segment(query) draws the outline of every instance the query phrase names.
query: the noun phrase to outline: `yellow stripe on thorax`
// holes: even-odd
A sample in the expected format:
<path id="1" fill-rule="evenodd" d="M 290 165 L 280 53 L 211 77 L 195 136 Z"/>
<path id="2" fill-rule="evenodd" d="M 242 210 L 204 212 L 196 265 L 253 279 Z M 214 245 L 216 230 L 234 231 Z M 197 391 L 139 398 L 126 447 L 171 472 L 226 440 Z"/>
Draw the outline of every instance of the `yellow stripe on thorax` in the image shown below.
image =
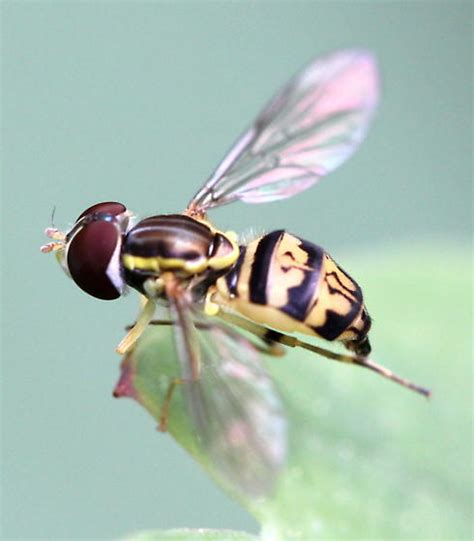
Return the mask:
<path id="1" fill-rule="evenodd" d="M 144 257 L 135 256 L 128 254 L 123 254 L 122 259 L 123 263 L 126 268 L 131 271 L 135 269 L 149 271 L 159 272 L 163 270 L 170 270 L 174 269 L 178 270 L 182 270 L 190 274 L 200 273 L 206 270 L 209 261 L 206 257 L 195 261 L 187 261 L 183 259 L 174 258 L 152 257 L 148 258 Z"/>

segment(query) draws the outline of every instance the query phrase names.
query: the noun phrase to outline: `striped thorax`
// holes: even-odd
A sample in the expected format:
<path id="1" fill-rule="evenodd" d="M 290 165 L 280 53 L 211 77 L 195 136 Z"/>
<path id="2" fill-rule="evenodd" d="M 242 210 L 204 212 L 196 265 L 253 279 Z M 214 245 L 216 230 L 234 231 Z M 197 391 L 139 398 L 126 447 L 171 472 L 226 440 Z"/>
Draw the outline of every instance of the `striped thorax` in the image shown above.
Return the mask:
<path id="1" fill-rule="evenodd" d="M 220 232 L 204 219 L 197 219 L 181 214 L 151 216 L 141 221 L 127 233 L 122 252 L 122 260 L 126 283 L 150 297 L 149 290 L 144 289 L 146 282 L 155 280 L 164 272 L 172 272 L 184 280 L 196 277 L 200 278 L 199 282 L 211 283 L 233 266 L 239 254 L 238 247 L 232 235 Z"/>

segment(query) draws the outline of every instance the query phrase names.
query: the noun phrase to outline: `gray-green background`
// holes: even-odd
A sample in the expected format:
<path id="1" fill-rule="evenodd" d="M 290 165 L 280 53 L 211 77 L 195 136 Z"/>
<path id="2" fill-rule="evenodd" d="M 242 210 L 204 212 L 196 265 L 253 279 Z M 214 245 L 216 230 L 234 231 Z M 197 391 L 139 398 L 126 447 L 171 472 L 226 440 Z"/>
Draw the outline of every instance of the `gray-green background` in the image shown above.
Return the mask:
<path id="1" fill-rule="evenodd" d="M 111 396 L 120 361 L 112 350 L 136 312 L 135 296 L 109 304 L 87 298 L 64 277 L 53 258 L 38 253 L 55 204 L 57 225 L 66 228 L 84 208 L 100 200 L 117 199 L 140 215 L 180 211 L 263 103 L 292 73 L 317 54 L 342 47 L 365 46 L 377 52 L 383 77 L 382 104 L 368 140 L 354 158 L 315 189 L 289 201 L 254 207 L 237 204 L 212 214 L 219 227 L 258 232 L 285 227 L 328 248 L 340 260 L 344 253 L 380 252 L 393 245 L 429 240 L 439 242 L 440 266 L 445 244 L 468 242 L 471 232 L 471 50 L 472 12 L 470 2 L 290 2 L 286 3 L 216 2 L 4 2 L 2 6 L 2 113 L 3 143 L 2 177 L 3 289 L 2 445 L 3 537 L 12 539 L 109 538 L 143 528 L 187 526 L 239 528 L 256 531 L 256 522 L 218 490 L 170 438 L 156 433 L 152 419 L 130 401 L 114 401 Z"/>

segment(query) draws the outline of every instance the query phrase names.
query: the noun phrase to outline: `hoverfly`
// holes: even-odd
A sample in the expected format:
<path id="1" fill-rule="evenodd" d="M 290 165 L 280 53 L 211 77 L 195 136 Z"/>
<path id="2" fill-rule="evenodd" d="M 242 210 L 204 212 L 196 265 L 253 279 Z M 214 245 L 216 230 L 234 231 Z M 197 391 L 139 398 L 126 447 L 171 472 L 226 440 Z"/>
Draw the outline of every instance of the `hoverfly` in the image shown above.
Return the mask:
<path id="1" fill-rule="evenodd" d="M 367 358 L 371 350 L 368 333 L 372 324 L 359 285 L 320 247 L 283 230 L 270 232 L 246 244 L 239 244 L 236 233 L 220 231 L 206 217 L 210 209 L 239 200 L 248 203 L 263 203 L 287 198 L 305 190 L 349 158 L 364 138 L 378 102 L 378 74 L 375 58 L 365 50 L 343 50 L 316 60 L 286 84 L 264 108 L 250 128 L 241 136 L 204 186 L 198 191 L 182 214 L 149 216 L 132 226 L 129 211 L 120 202 L 102 202 L 85 210 L 66 234 L 52 228 L 45 230 L 52 241 L 41 248 L 43 252 L 55 251 L 64 269 L 82 290 L 98 299 L 111 300 L 120 297 L 128 286 L 140 291 L 145 300 L 137 321 L 116 349 L 121 355 L 129 351 L 152 321 L 157 302 L 167 305 L 174 336 L 182 373 L 180 379 L 171 383 L 163 409 L 161 428 L 166 429 L 169 403 L 176 383 L 183 383 L 190 413 L 204 446 L 227 479 L 234 480 L 243 490 L 257 494 L 265 493 L 283 464 L 286 450 L 286 421 L 276 389 L 260 363 L 260 350 L 280 355 L 284 346 L 301 347 L 331 359 L 364 367 L 428 397 L 429 391 L 398 376 Z M 342 343 L 350 353 L 339 354 L 294 337 L 295 332 Z M 236 332 L 231 326 L 243 328 L 253 339 Z"/>

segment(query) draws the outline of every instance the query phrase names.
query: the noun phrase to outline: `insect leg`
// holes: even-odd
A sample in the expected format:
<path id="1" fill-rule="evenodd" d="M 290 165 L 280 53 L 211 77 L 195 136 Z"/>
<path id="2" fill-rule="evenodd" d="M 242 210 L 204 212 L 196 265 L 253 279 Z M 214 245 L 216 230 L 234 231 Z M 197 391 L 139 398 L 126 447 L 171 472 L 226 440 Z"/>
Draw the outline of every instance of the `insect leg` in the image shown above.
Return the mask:
<path id="1" fill-rule="evenodd" d="M 264 345 L 257 343 L 252 342 L 253 346 L 259 351 L 265 354 L 276 356 L 284 356 L 285 351 L 278 343 L 272 340 L 262 338 L 261 334 L 253 333 L 257 335 L 263 342 L 264 340 Z M 170 320 L 151 320 L 149 325 L 164 326 L 172 326 L 174 323 Z M 197 322 L 195 324 L 196 328 L 200 329 L 204 328 L 208 328 L 208 325 Z M 130 329 L 134 326 L 130 325 L 126 327 L 126 331 Z M 264 333 L 269 329 L 263 328 Z M 235 322 L 233 322 L 234 325 L 239 325 Z M 228 319 L 226 320 L 230 322 L 232 320 Z"/>
<path id="2" fill-rule="evenodd" d="M 304 348 L 329 359 L 341 362 L 358 365 L 373 371 L 380 375 L 414 391 L 427 397 L 431 396 L 431 391 L 415 384 L 408 380 L 397 375 L 390 370 L 381 365 L 372 361 L 366 357 L 356 355 L 340 354 L 312 344 L 301 341 L 297 339 L 296 340 L 295 346 Z"/>
<path id="3" fill-rule="evenodd" d="M 187 383 L 187 381 L 179 378 L 174 378 L 170 383 L 167 390 L 161 409 L 159 419 L 159 424 L 158 429 L 162 432 L 166 432 L 168 428 L 169 410 L 170 404 L 175 390 L 177 385 L 181 385 Z"/>
<path id="4" fill-rule="evenodd" d="M 252 343 L 256 349 L 262 353 L 273 356 L 281 357 L 281 356 L 285 355 L 285 349 L 278 343 L 274 341 L 265 341 L 264 345 L 257 344 L 252 341 Z"/>
<path id="5" fill-rule="evenodd" d="M 253 334 L 259 338 L 265 344 L 264 346 L 256 345 L 257 348 L 264 353 L 276 356 L 283 356 L 285 351 L 281 346 L 281 344 L 287 345 L 293 348 L 293 344 L 289 343 L 285 343 L 285 339 L 292 340 L 292 338 L 276 331 L 271 330 L 266 327 L 232 313 L 219 310 L 218 317 Z"/>
<path id="6" fill-rule="evenodd" d="M 153 316 L 155 309 L 155 302 L 149 298 L 142 308 L 135 324 L 117 346 L 116 351 L 122 355 L 130 350 L 149 324 Z"/>
<path id="7" fill-rule="evenodd" d="M 154 319 L 149 322 L 149 325 L 154 326 L 172 326 L 173 322 L 170 320 L 156 320 Z M 135 326 L 136 322 L 135 323 L 127 325 L 125 328 L 126 331 L 129 331 Z"/>
<path id="8" fill-rule="evenodd" d="M 386 368 L 372 361 L 366 357 L 360 355 L 340 354 L 310 343 L 302 341 L 295 337 L 267 328 L 249 320 L 236 315 L 221 311 L 219 317 L 244 329 L 257 336 L 266 343 L 275 343 L 282 344 L 289 347 L 300 347 L 332 360 L 345 363 L 358 365 L 373 371 L 386 378 L 427 397 L 431 396 L 431 391 L 415 384 L 404 378 L 402 378 Z"/>

